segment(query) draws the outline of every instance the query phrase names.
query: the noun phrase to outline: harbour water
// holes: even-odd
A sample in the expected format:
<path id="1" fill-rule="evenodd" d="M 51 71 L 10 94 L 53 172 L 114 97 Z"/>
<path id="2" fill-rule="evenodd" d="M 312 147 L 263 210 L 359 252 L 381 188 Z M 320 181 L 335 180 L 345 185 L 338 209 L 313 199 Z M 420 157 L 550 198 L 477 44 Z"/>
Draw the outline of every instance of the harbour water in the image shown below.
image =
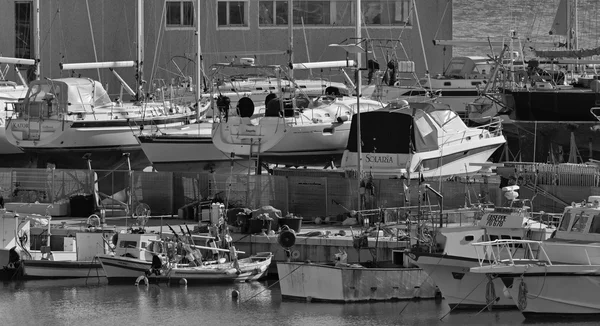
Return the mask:
<path id="1" fill-rule="evenodd" d="M 432 300 L 345 304 L 281 301 L 279 288 L 274 280 L 261 282 L 195 287 L 156 285 L 145 286 L 123 285 L 109 285 L 104 282 L 77 280 L 32 281 L 15 283 L 3 283 L 0 287 L 0 315 L 2 325 L 168 325 L 323 325 L 375 325 L 379 326 L 394 325 L 512 325 L 529 324 L 517 310 L 491 311 L 454 311 L 449 314 L 450 309 L 444 301 Z M 573 321 L 535 323 L 541 325 L 573 325 Z M 237 300 L 232 300 L 231 292 L 238 289 L 240 296 Z M 577 322 L 578 325 L 598 325 L 595 321 Z"/>
<path id="2" fill-rule="evenodd" d="M 127 285 L 107 285 L 105 281 L 87 280 L 77 280 L 10 282 L 0 284 L 0 325 L 221 325 L 457 325 L 516 325 L 529 323 L 518 310 L 496 311 L 452 311 L 443 300 L 406 301 L 383 303 L 338 304 L 281 301 L 279 286 L 273 280 L 253 283 L 196 287 L 171 287 L 164 285 L 139 286 Z M 494 0 L 454 0 L 454 38 L 475 39 L 496 36 L 507 36 L 510 29 L 517 29 L 523 36 L 546 35 L 546 40 L 555 40 L 546 33 L 552 21 L 558 0 Z M 600 26 L 589 13 L 598 12 L 598 1 L 581 0 L 580 4 L 584 9 L 582 16 L 592 26 Z M 462 55 L 485 54 L 485 49 L 464 49 L 456 48 L 453 54 Z M 573 321 L 558 322 L 551 321 L 538 323 L 542 325 L 572 325 Z M 584 34 L 588 47 L 597 46 L 591 34 Z M 234 301 L 231 294 L 234 289 L 240 291 L 240 298 Z M 597 321 L 584 322 L 578 321 L 577 325 L 597 325 Z"/>

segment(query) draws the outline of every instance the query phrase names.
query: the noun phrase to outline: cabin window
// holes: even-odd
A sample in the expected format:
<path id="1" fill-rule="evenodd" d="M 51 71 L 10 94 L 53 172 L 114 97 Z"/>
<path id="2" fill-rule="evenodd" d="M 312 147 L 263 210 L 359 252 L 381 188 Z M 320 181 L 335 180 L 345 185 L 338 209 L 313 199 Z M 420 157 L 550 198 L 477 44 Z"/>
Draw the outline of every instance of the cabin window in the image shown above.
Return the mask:
<path id="1" fill-rule="evenodd" d="M 468 235 L 464 237 L 464 239 L 466 242 L 470 242 L 474 240 L 474 236 L 472 235 Z"/>
<path id="2" fill-rule="evenodd" d="M 600 233 L 600 214 L 594 216 L 590 227 L 589 233 Z"/>
<path id="3" fill-rule="evenodd" d="M 571 211 L 566 211 L 568 212 L 565 212 L 561 220 L 560 226 L 559 227 L 559 231 L 567 231 L 571 221 L 572 215 Z"/>
<path id="4" fill-rule="evenodd" d="M 498 236 L 496 235 L 489 235 L 490 242 L 491 241 L 493 241 L 498 240 Z"/>
<path id="5" fill-rule="evenodd" d="M 166 9 L 166 28 L 194 28 L 194 6 L 192 1 L 180 1 L 169 0 L 165 3 Z"/>
<path id="6" fill-rule="evenodd" d="M 474 81 L 470 83 L 472 84 L 470 85 L 477 86 L 479 85 L 483 82 L 478 81 Z"/>
<path id="7" fill-rule="evenodd" d="M 583 211 L 575 216 L 571 229 L 572 232 L 582 232 L 584 231 L 587 224 L 588 218 L 590 216 L 584 215 Z"/>
<path id="8" fill-rule="evenodd" d="M 141 242 L 141 248 L 146 248 L 147 244 L 146 242 Z"/>
<path id="9" fill-rule="evenodd" d="M 248 1 L 218 1 L 217 10 L 217 22 L 219 27 L 248 27 L 248 17 L 247 19 L 248 11 Z"/>
<path id="10" fill-rule="evenodd" d="M 121 241 L 119 245 L 120 248 L 136 248 L 137 246 L 137 241 Z"/>
<path id="11" fill-rule="evenodd" d="M 22 58 L 32 58 L 33 46 L 32 40 L 33 26 L 33 18 L 32 1 L 23 2 L 25 1 L 19 1 L 15 3 L 15 57 Z"/>
<path id="12" fill-rule="evenodd" d="M 444 86 L 451 86 L 451 82 L 444 82 Z"/>

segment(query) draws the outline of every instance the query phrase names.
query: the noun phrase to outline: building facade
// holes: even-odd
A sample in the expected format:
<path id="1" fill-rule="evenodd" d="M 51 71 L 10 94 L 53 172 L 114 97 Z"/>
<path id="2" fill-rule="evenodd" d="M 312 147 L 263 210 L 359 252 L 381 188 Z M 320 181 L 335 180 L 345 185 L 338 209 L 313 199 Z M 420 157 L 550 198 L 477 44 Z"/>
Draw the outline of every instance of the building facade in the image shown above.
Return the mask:
<path id="1" fill-rule="evenodd" d="M 106 85 L 110 95 L 120 92 L 118 80 L 107 70 L 62 71 L 59 63 L 68 63 L 136 60 L 138 27 L 136 16 L 138 2 L 143 4 L 143 75 L 149 86 L 162 79 L 166 84 L 177 80 L 180 76 L 196 76 L 197 30 L 200 34 L 202 64 L 207 67 L 214 63 L 236 60 L 243 57 L 254 57 L 258 64 L 288 64 L 290 60 L 289 52 L 291 48 L 294 62 L 342 60 L 348 56 L 343 49 L 328 46 L 333 43 L 351 42 L 355 36 L 356 0 L 92 0 L 2 0 L 0 4 L 1 19 L 0 56 L 34 58 L 39 49 L 41 69 L 39 73 L 42 78 L 54 78 L 80 75 L 99 80 Z M 434 46 L 431 39 L 452 39 L 452 0 L 362 0 L 362 37 L 370 41 L 371 52 L 361 65 L 366 66 L 366 59 L 376 60 L 382 68 L 394 54 L 400 59 L 414 61 L 417 75 L 421 76 L 426 72 L 425 57 L 430 73 L 439 73 L 452 55 L 452 50 Z M 130 68 L 118 68 L 118 73 L 129 83 L 134 84 L 135 70 Z M 36 7 L 39 1 L 39 46 L 36 50 Z M 288 21 L 288 9 L 291 2 L 293 9 L 293 32 L 291 36 Z M 335 73 L 328 71 L 312 72 L 324 78 L 336 79 Z M 13 80 L 16 76 L 8 70 L 5 78 Z M 200 16 L 198 20 L 196 3 L 200 4 Z"/>

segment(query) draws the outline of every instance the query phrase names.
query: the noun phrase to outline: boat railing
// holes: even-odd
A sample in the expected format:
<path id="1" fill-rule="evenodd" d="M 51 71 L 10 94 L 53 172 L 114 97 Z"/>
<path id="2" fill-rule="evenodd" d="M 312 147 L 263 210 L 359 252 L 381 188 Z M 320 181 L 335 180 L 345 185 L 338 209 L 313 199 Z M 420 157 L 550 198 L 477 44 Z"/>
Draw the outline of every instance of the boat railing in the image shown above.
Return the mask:
<path id="1" fill-rule="evenodd" d="M 542 242 L 533 240 L 496 239 L 498 240 L 473 243 L 478 258 L 479 266 L 500 265 L 517 265 L 521 264 L 525 261 L 530 262 L 544 262 L 551 265 L 552 263 L 542 246 Z M 524 258 L 516 257 L 517 248 L 522 248 L 524 251 Z"/>
<path id="2" fill-rule="evenodd" d="M 596 251 L 600 250 L 600 245 L 586 243 L 582 244 L 572 243 L 562 243 L 554 242 L 546 244 L 543 241 L 529 240 L 498 239 L 493 241 L 479 242 L 472 244 L 475 248 L 480 266 L 493 265 L 519 265 L 525 262 L 530 263 L 542 263 L 548 265 L 553 265 L 544 247 L 547 246 L 560 246 L 564 248 L 568 248 L 568 251 L 573 253 L 579 250 L 583 250 L 587 259 L 587 265 L 593 265 L 590 256 L 590 249 Z M 516 257 L 516 248 L 523 248 L 525 252 L 524 258 Z"/>
<path id="3" fill-rule="evenodd" d="M 478 129 L 488 130 L 492 136 L 501 136 L 502 134 L 502 120 L 497 117 L 492 117 L 489 123 L 475 127 Z"/>

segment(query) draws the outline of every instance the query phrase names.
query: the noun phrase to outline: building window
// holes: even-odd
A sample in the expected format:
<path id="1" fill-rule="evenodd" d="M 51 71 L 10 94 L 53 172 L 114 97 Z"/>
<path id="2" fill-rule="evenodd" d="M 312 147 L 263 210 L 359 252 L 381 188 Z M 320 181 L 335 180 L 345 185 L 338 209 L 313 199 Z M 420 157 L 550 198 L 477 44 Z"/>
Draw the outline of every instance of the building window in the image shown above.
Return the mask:
<path id="1" fill-rule="evenodd" d="M 168 1 L 165 3 L 166 9 L 166 27 L 194 27 L 194 6 L 192 1 Z"/>
<path id="2" fill-rule="evenodd" d="M 295 0 L 293 3 L 293 19 L 294 25 L 318 25 L 355 26 L 356 1 L 352 0 Z M 366 26 L 401 26 L 410 25 L 410 20 L 411 0 L 369 0 L 362 3 L 362 24 Z M 288 16 L 288 0 L 261 0 L 259 3 L 259 26 L 279 26 L 287 24 Z"/>
<path id="3" fill-rule="evenodd" d="M 32 7 L 32 1 L 27 2 L 15 2 L 15 57 L 28 59 L 32 58 L 33 46 L 32 42 L 33 38 L 32 34 L 33 30 Z"/>
<path id="4" fill-rule="evenodd" d="M 387 25 L 410 25 L 410 21 L 409 19 L 411 7 L 411 0 L 371 0 L 362 2 L 362 10 L 363 24 L 368 26 Z"/>
<path id="5" fill-rule="evenodd" d="M 217 12 L 217 19 L 219 27 L 225 27 L 229 26 L 234 27 L 248 27 L 247 11 L 248 5 L 247 1 L 218 1 Z"/>
<path id="6" fill-rule="evenodd" d="M 288 25 L 288 1 L 267 0 L 269 1 L 259 1 L 259 25 L 263 26 Z"/>

